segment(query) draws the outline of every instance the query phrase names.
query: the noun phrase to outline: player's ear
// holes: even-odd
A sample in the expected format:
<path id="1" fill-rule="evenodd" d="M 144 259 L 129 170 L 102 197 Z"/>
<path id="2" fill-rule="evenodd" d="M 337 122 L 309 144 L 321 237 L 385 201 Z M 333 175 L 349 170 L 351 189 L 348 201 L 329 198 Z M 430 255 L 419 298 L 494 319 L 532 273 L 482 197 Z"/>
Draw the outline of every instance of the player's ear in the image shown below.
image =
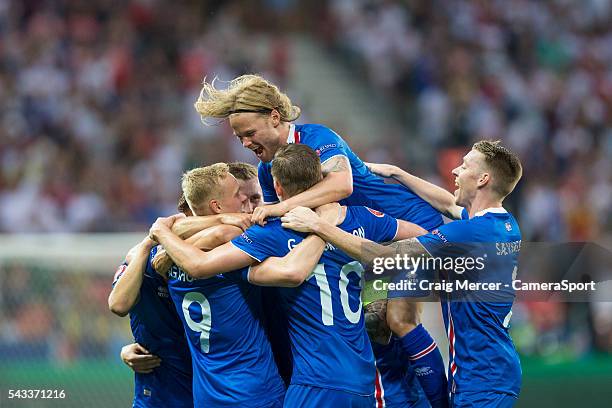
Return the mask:
<path id="1" fill-rule="evenodd" d="M 220 205 L 219 201 L 215 200 L 210 200 L 209 203 L 209 207 L 211 211 L 212 214 L 220 214 L 222 211 L 221 205 Z"/>
<path id="2" fill-rule="evenodd" d="M 274 179 L 273 182 L 274 187 L 277 197 L 281 200 L 284 195 L 284 191 L 282 187 L 278 181 Z"/>
<path id="3" fill-rule="evenodd" d="M 486 185 L 490 182 L 490 174 L 486 172 L 481 174 L 477 182 L 477 187 L 480 188 L 484 187 Z"/>
<path id="4" fill-rule="evenodd" d="M 270 119 L 273 126 L 273 127 L 277 127 L 280 123 L 281 121 L 280 114 L 277 109 L 272 109 L 271 113 L 270 114 Z"/>

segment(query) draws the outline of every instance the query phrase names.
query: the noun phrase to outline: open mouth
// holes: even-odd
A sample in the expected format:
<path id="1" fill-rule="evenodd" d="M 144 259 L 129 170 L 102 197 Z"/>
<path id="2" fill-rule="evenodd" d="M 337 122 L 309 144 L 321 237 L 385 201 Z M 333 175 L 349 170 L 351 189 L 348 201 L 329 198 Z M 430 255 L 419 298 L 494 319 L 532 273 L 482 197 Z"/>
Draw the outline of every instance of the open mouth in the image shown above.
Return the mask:
<path id="1" fill-rule="evenodd" d="M 251 149 L 255 154 L 259 159 L 262 155 L 264 150 L 263 147 L 259 146 L 259 147 Z"/>

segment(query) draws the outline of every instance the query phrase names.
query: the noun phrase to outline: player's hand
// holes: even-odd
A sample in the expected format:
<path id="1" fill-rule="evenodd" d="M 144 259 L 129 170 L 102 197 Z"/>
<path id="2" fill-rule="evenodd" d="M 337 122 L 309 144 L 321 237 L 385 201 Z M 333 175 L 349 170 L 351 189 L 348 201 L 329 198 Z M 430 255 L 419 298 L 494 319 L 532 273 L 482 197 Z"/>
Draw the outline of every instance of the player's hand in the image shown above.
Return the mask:
<path id="1" fill-rule="evenodd" d="M 286 206 L 282 201 L 276 204 L 262 206 L 255 208 L 251 217 L 251 222 L 254 224 L 258 224 L 262 226 L 266 223 L 265 219 L 269 217 L 279 217 L 285 215 L 288 210 Z"/>
<path id="2" fill-rule="evenodd" d="M 287 213 L 281 218 L 282 226 L 299 232 L 304 232 L 309 233 L 313 231 L 312 228 L 313 224 L 320 219 L 318 215 L 313 211 L 309 208 L 303 207 L 297 207 Z"/>
<path id="3" fill-rule="evenodd" d="M 120 354 L 121 360 L 135 372 L 145 374 L 150 373 L 161 364 L 161 359 L 157 356 L 152 354 L 140 344 L 136 343 L 132 343 L 123 347 Z"/>
<path id="4" fill-rule="evenodd" d="M 222 214 L 220 218 L 220 223 L 227 225 L 232 225 L 237 227 L 244 231 L 252 225 L 252 215 L 247 213 L 232 213 L 230 214 Z"/>
<path id="5" fill-rule="evenodd" d="M 155 271 L 165 279 L 168 280 L 168 273 L 173 264 L 173 261 L 164 249 L 159 249 L 156 254 L 152 262 L 152 265 Z"/>
<path id="6" fill-rule="evenodd" d="M 149 251 L 156 245 L 157 245 L 157 242 L 150 238 L 152 237 L 148 236 L 141 241 L 140 245 L 145 249 Z"/>
<path id="7" fill-rule="evenodd" d="M 340 217 L 342 207 L 337 203 L 330 203 L 320 206 L 315 209 L 316 214 L 323 220 L 333 225 L 338 225 Z"/>
<path id="8" fill-rule="evenodd" d="M 365 163 L 371 172 L 381 177 L 388 178 L 392 177 L 398 173 L 399 169 L 397 166 L 387 164 Z"/>
<path id="9" fill-rule="evenodd" d="M 149 231 L 149 236 L 153 241 L 159 242 L 158 240 L 159 234 L 170 232 L 172 232 L 171 229 L 175 221 L 182 218 L 185 218 L 185 215 L 181 213 L 166 217 L 159 217 L 151 227 Z"/>

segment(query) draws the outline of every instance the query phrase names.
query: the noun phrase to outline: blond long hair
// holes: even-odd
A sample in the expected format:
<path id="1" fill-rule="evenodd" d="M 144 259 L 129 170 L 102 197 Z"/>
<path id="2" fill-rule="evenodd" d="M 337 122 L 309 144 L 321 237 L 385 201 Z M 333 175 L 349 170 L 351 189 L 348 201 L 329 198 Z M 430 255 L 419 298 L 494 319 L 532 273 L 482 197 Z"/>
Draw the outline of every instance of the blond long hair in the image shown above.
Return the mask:
<path id="1" fill-rule="evenodd" d="M 282 121 L 289 122 L 296 120 L 300 115 L 301 111 L 299 107 L 292 104 L 290 98 L 279 90 L 277 86 L 257 75 L 244 75 L 231 80 L 227 89 L 219 89 L 215 87 L 216 78 L 209 83 L 204 80 L 202 89 L 198 98 L 194 105 L 195 109 L 200 115 L 205 124 L 207 118 L 218 118 L 223 119 L 234 113 L 247 112 L 268 113 L 274 109 L 278 111 Z"/>

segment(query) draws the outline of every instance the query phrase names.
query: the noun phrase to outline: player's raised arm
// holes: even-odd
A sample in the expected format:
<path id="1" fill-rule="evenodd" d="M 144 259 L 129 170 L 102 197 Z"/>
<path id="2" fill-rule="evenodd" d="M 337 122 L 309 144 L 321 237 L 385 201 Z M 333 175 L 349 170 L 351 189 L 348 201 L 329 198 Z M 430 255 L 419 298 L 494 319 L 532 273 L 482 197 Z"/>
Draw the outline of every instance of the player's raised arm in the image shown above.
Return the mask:
<path id="1" fill-rule="evenodd" d="M 321 165 L 321 169 L 323 176 L 322 180 L 310 188 L 302 192 L 273 205 L 256 208 L 253 213 L 252 222 L 263 225 L 265 218 L 275 216 L 282 216 L 287 212 L 298 206 L 304 206 L 310 208 L 315 208 L 325 204 L 339 201 L 351 195 L 353 190 L 353 181 L 352 172 L 349 160 L 346 156 L 339 154 L 328 159 Z M 292 153 L 284 154 L 279 159 L 278 151 L 274 164 L 277 170 L 273 170 L 273 174 L 274 172 L 287 174 L 287 170 L 278 169 L 283 166 L 298 166 L 299 157 L 292 157 Z M 283 152 L 284 148 L 280 148 L 279 152 Z M 288 185 L 285 183 L 281 180 L 281 184 Z"/>
<path id="2" fill-rule="evenodd" d="M 199 279 L 207 278 L 215 275 L 239 269 L 253 264 L 255 260 L 245 253 L 229 243 L 220 246 L 209 252 L 205 252 L 193 245 L 182 240 L 172 232 L 171 228 L 174 221 L 174 217 L 160 218 L 152 225 L 150 231 L 150 236 L 156 241 L 161 244 L 170 256 L 178 266 L 194 278 Z"/>
<path id="3" fill-rule="evenodd" d="M 448 191 L 434 184 L 408 173 L 397 166 L 385 164 L 365 163 L 373 173 L 386 178 L 392 178 L 409 188 L 437 210 L 452 219 L 461 219 L 461 214 L 463 207 L 458 206 L 455 201 L 455 196 Z"/>
<path id="4" fill-rule="evenodd" d="M 137 301 L 142 283 L 144 272 L 151 249 L 156 243 L 147 237 L 131 251 L 131 258 L 125 269 L 120 275 L 116 277 L 116 281 L 108 299 L 108 305 L 111 312 L 122 317 L 128 314 Z"/>

